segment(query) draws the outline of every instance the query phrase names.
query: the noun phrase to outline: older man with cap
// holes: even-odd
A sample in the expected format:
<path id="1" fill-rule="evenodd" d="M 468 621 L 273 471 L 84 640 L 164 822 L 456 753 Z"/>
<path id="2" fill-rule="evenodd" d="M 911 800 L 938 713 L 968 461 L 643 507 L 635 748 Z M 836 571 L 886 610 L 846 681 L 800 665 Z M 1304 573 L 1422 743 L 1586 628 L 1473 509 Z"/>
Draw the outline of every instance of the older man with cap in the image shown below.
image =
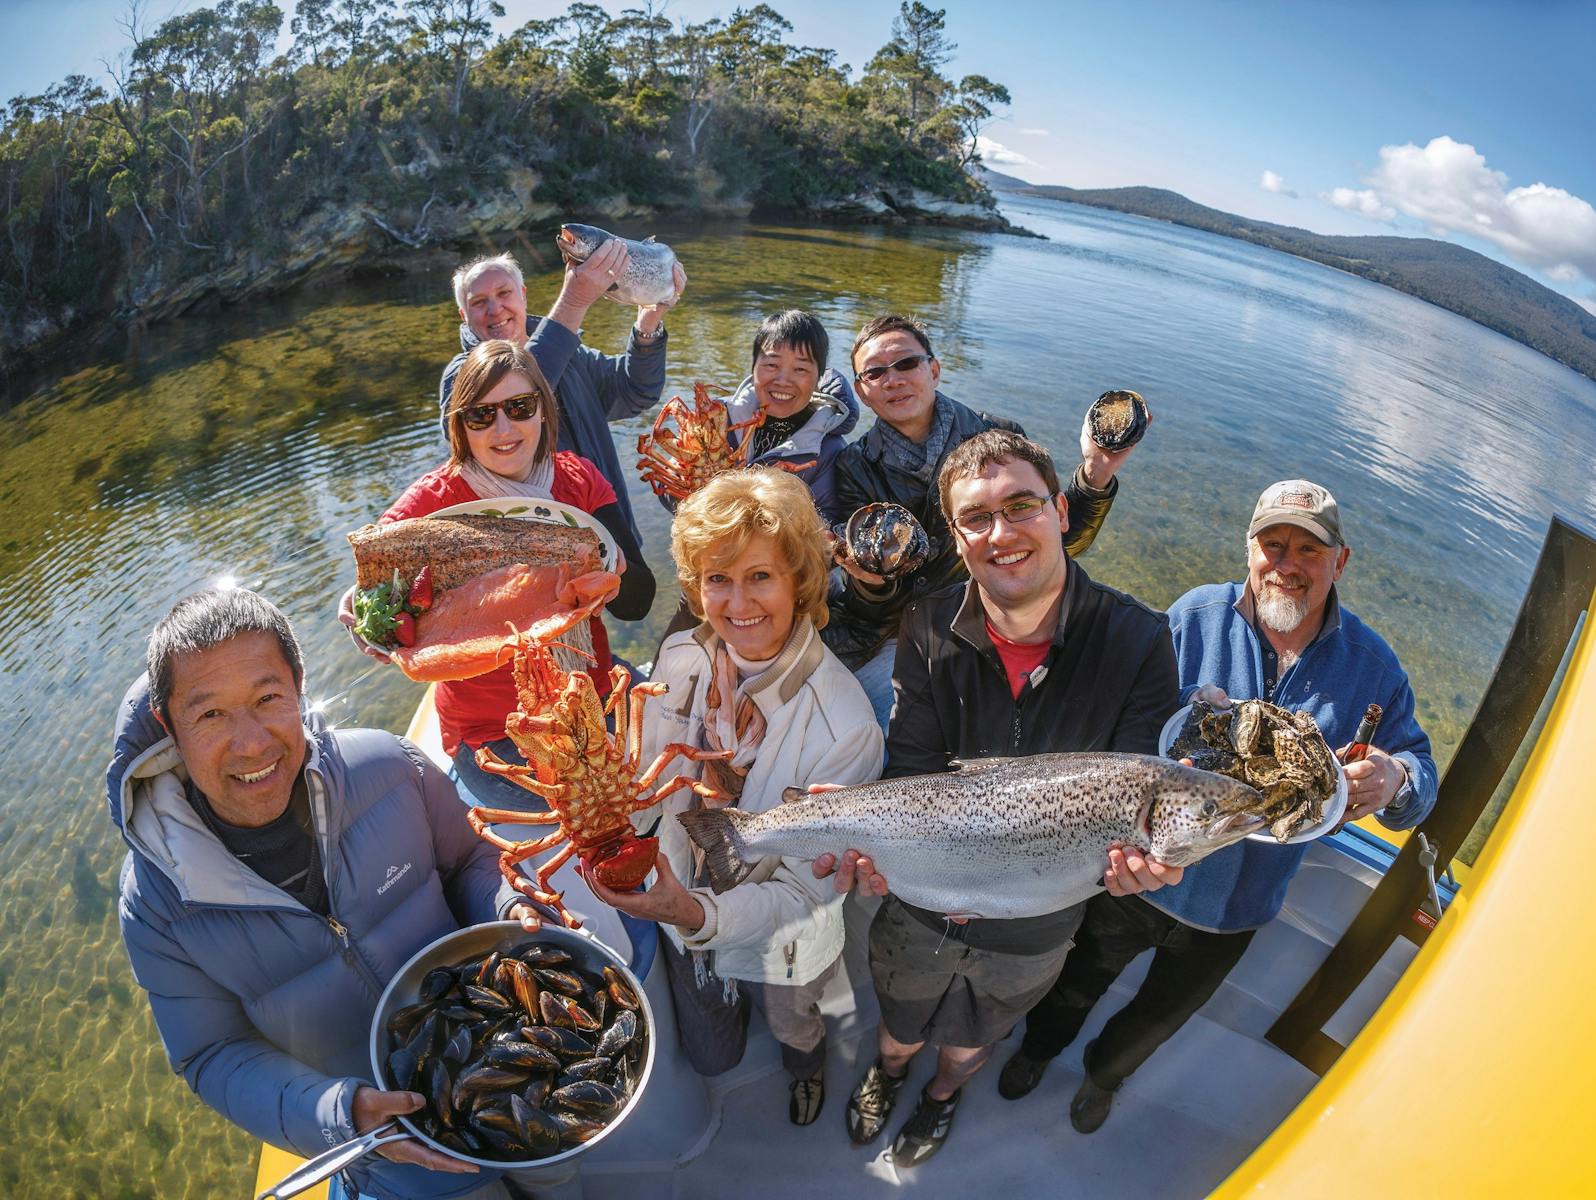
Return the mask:
<path id="1" fill-rule="evenodd" d="M 1350 557 L 1336 501 L 1324 487 L 1302 479 L 1274 483 L 1261 495 L 1248 528 L 1248 574 L 1244 581 L 1200 586 L 1180 597 L 1168 611 L 1185 700 L 1261 699 L 1313 716 L 1330 745 L 1347 747 L 1368 704 L 1378 703 L 1385 713 L 1366 758 L 1346 766 L 1349 821 L 1371 814 L 1392 830 L 1417 826 L 1436 801 L 1437 773 L 1406 674 L 1388 644 L 1340 603 L 1336 588 Z M 1073 1040 L 1098 1000 L 1139 952 L 1156 949 L 1147 976 L 1133 999 L 1111 1017 L 1084 1054 L 1085 1077 L 1070 1106 L 1071 1123 L 1088 1134 L 1105 1121 L 1117 1087 L 1214 994 L 1260 927 L 1275 918 L 1307 846 L 1248 841 L 1227 848 L 1186 869 L 1182 883 L 1145 896 L 1100 895 L 1092 900 L 1057 983 L 1029 1013 L 1024 1042 L 1000 1075 L 999 1093 L 1014 1100 L 1035 1089 L 1051 1059 Z"/>

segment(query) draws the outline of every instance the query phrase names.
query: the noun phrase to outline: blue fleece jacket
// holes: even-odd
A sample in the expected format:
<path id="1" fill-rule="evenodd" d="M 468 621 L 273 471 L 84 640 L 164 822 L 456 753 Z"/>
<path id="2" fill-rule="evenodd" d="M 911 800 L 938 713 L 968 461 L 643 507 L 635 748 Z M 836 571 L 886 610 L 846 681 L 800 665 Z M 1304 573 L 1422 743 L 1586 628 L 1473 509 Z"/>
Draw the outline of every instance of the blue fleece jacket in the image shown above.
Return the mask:
<path id="1" fill-rule="evenodd" d="M 187 775 L 179 751 L 150 714 L 144 679 L 123 700 L 107 782 L 109 810 L 131 850 L 122 871 L 119 921 L 135 979 L 146 992 L 168 1059 L 202 1101 L 253 1136 L 307 1157 L 354 1136 L 350 1105 L 357 1086 L 373 1082 L 367 1043 L 372 1016 L 386 982 L 415 952 L 454 929 L 495 918 L 517 898 L 501 879 L 494 850 L 471 833 L 456 791 L 445 775 L 408 742 L 377 730 L 326 730 L 315 716 L 307 720 L 306 780 L 329 893 L 330 920 L 306 909 L 234 857 L 199 818 L 183 794 Z M 494 1176 L 438 1173 L 372 1156 L 352 1169 L 363 1194 L 388 1200 L 453 1198 L 482 1186 Z"/>
<path id="2" fill-rule="evenodd" d="M 1322 629 L 1297 662 L 1279 678 L 1272 701 L 1283 708 L 1311 713 L 1332 749 L 1350 743 L 1368 703 L 1380 703 L 1384 713 L 1373 744 L 1404 762 L 1410 782 L 1378 817 L 1389 829 L 1417 826 L 1434 806 L 1438 779 L 1428 738 L 1416 720 L 1414 695 L 1397 657 L 1384 640 L 1341 606 L 1332 588 Z M 1145 895 L 1145 900 L 1187 924 L 1212 931 L 1239 931 L 1264 926 L 1280 911 L 1288 886 L 1307 850 L 1307 844 L 1285 845 L 1248 840 L 1221 850 L 1187 869 L 1181 884 Z M 1201 586 L 1178 598 L 1168 611 L 1185 701 L 1199 685 L 1217 684 L 1235 699 L 1260 698 L 1264 693 L 1263 656 L 1242 582 Z"/>
<path id="3" fill-rule="evenodd" d="M 634 328 L 624 355 L 605 355 L 582 344 L 578 335 L 546 317 L 527 317 L 528 349 L 557 395 L 560 425 L 556 449 L 571 451 L 592 461 L 613 487 L 620 508 L 637 542 L 641 543 L 627 490 L 629 477 L 624 471 L 607 422 L 631 418 L 658 403 L 665 382 L 665 331 L 654 341 L 638 341 Z M 446 413 L 457 371 L 479 340 L 463 322 L 459 328 L 462 351 L 445 366 L 439 385 L 440 423 L 447 439 Z"/>

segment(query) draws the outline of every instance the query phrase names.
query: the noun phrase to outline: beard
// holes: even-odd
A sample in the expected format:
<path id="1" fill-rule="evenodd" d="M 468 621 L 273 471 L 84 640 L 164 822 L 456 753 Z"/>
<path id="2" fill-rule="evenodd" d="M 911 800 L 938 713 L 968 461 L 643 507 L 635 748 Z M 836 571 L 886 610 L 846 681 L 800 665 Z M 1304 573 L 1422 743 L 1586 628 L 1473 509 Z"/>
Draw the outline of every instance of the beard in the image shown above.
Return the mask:
<path id="1" fill-rule="evenodd" d="M 1265 581 L 1256 600 L 1256 611 L 1259 619 L 1268 629 L 1287 635 L 1297 629 L 1308 613 L 1309 607 L 1306 599 L 1298 601 L 1272 587 Z"/>

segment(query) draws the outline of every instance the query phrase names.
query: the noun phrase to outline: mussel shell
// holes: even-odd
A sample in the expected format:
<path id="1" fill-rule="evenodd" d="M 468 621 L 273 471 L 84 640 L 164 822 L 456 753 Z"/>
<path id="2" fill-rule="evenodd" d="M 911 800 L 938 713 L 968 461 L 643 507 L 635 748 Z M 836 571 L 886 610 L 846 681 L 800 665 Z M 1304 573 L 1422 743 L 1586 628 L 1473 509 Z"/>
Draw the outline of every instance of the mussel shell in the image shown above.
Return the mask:
<path id="1" fill-rule="evenodd" d="M 422 1003 L 400 1008 L 392 1013 L 385 1024 L 386 1031 L 398 1042 L 408 1042 L 423 1020 L 433 1012 L 433 1006 L 429 1003 Z"/>
<path id="2" fill-rule="evenodd" d="M 440 1052 L 440 1057 L 456 1068 L 464 1065 L 471 1055 L 473 1043 L 471 1028 L 463 1024 L 457 1027 Z"/>
<path id="3" fill-rule="evenodd" d="M 539 1075 L 533 1077 L 520 1094 L 526 1103 L 537 1109 L 542 1109 L 545 1105 L 549 1096 L 553 1089 L 553 1082 L 547 1075 Z"/>
<path id="4" fill-rule="evenodd" d="M 479 1012 L 495 1016 L 512 1011 L 515 1006 L 513 1001 L 499 992 L 491 988 L 474 984 L 465 984 L 463 991 L 467 1004 Z"/>
<path id="5" fill-rule="evenodd" d="M 608 994 L 613 1002 L 628 1010 L 638 1010 L 641 1006 L 637 996 L 630 985 L 615 967 L 607 965 L 603 969 L 603 977 L 606 981 Z"/>
<path id="6" fill-rule="evenodd" d="M 424 1003 L 430 1003 L 440 999 L 455 987 L 457 981 L 455 971 L 450 968 L 434 968 L 423 977 L 419 990 L 420 999 Z"/>
<path id="7" fill-rule="evenodd" d="M 518 947 L 511 951 L 511 955 L 531 967 L 552 967 L 567 964 L 572 961 L 572 956 L 562 948 L 547 943 L 531 942 Z"/>
<path id="8" fill-rule="evenodd" d="M 517 1136 L 529 1152 L 528 1157 L 546 1157 L 558 1151 L 561 1138 L 561 1128 L 554 1118 L 539 1107 L 529 1104 L 519 1096 L 512 1096 L 510 1104 L 512 1114 L 517 1123 Z"/>
<path id="9" fill-rule="evenodd" d="M 592 1013 L 571 997 L 545 991 L 540 995 L 540 1011 L 545 1022 L 550 1026 L 570 1028 L 582 1032 L 595 1032 L 601 1028 L 600 1022 Z"/>
<path id="10" fill-rule="evenodd" d="M 519 1140 L 520 1134 L 508 1103 L 490 1103 L 477 1108 L 471 1113 L 470 1120 L 473 1128 L 480 1130 L 493 1130 L 513 1136 Z"/>
<path id="11" fill-rule="evenodd" d="M 639 1023 L 635 1013 L 629 1010 L 622 1009 L 600 1039 L 595 1049 L 597 1055 L 612 1057 L 627 1046 L 637 1034 Z"/>
<path id="12" fill-rule="evenodd" d="M 475 983 L 480 986 L 489 987 L 501 958 L 500 953 L 496 951 L 489 954 L 481 963 L 476 973 Z"/>
<path id="13" fill-rule="evenodd" d="M 844 525 L 844 537 L 854 562 L 864 570 L 890 580 L 910 573 L 923 564 L 930 553 L 929 539 L 923 527 L 909 510 L 898 504 L 876 502 L 865 505 L 854 512 Z"/>
<path id="14" fill-rule="evenodd" d="M 387 1062 L 388 1081 L 394 1090 L 409 1091 L 417 1078 L 420 1061 L 408 1047 L 401 1047 L 390 1055 Z"/>
<path id="15" fill-rule="evenodd" d="M 595 1051 L 594 1044 L 572 1029 L 548 1025 L 522 1026 L 520 1030 L 521 1037 L 527 1041 L 550 1050 L 565 1061 L 575 1061 L 592 1057 Z"/>
<path id="16" fill-rule="evenodd" d="M 529 1074 L 527 1070 L 501 1067 L 483 1064 L 471 1068 L 461 1074 L 455 1084 L 452 1100 L 453 1107 L 458 1110 L 465 1110 L 472 1107 L 474 1095 L 502 1092 L 521 1088 L 527 1081 Z"/>
<path id="17" fill-rule="evenodd" d="M 521 1143 L 520 1139 L 513 1133 L 502 1132 L 496 1129 L 479 1127 L 476 1131 L 487 1147 L 511 1161 L 516 1161 L 528 1156 L 526 1148 Z"/>
<path id="18" fill-rule="evenodd" d="M 487 1047 L 483 1057 L 487 1064 L 504 1067 L 556 1071 L 560 1069 L 561 1059 L 550 1049 L 525 1041 L 497 1042 Z"/>
<path id="19" fill-rule="evenodd" d="M 623 1100 L 620 1094 L 605 1084 L 591 1080 L 583 1080 L 555 1089 L 547 1100 L 550 1105 L 583 1115 L 600 1116 L 610 1113 L 622 1104 Z"/>
<path id="20" fill-rule="evenodd" d="M 464 1004 L 452 1003 L 439 1006 L 437 1010 L 438 1015 L 445 1020 L 455 1023 L 474 1023 L 483 1019 L 484 1014 L 477 1010 Z"/>
<path id="21" fill-rule="evenodd" d="M 613 1060 L 606 1057 L 596 1057 L 571 1064 L 557 1078 L 555 1087 L 562 1087 L 585 1080 L 596 1080 L 604 1083 L 603 1075 L 610 1070 Z"/>
<path id="22" fill-rule="evenodd" d="M 428 1069 L 426 1084 L 423 1093 L 440 1125 L 445 1128 L 453 1128 L 453 1105 L 454 1083 L 449 1066 L 440 1058 L 435 1058 Z"/>
<path id="23" fill-rule="evenodd" d="M 575 998 L 581 998 L 587 993 L 581 978 L 572 972 L 549 968 L 535 968 L 532 972 L 538 983 L 561 994 Z"/>
<path id="24" fill-rule="evenodd" d="M 436 1053 L 441 1042 L 444 1026 L 439 1014 L 433 1011 L 416 1028 L 405 1045 L 420 1061 Z"/>
<path id="25" fill-rule="evenodd" d="M 590 1140 L 605 1128 L 605 1122 L 591 1117 L 567 1111 L 555 1110 L 547 1114 L 560 1130 L 560 1140 L 562 1147 L 569 1147 Z"/>

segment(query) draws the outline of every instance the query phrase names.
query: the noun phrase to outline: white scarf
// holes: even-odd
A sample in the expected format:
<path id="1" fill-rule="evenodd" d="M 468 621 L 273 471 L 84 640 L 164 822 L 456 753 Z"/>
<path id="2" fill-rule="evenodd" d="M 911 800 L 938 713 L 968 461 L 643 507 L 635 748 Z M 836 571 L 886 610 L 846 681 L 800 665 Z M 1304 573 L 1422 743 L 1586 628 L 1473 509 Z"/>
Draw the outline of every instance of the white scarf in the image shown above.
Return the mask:
<path id="1" fill-rule="evenodd" d="M 552 500 L 552 486 L 554 478 L 554 457 L 551 453 L 533 467 L 527 479 L 520 481 L 497 474 L 473 459 L 467 459 L 460 467 L 460 476 L 481 499 L 513 497 L 547 500 Z"/>

